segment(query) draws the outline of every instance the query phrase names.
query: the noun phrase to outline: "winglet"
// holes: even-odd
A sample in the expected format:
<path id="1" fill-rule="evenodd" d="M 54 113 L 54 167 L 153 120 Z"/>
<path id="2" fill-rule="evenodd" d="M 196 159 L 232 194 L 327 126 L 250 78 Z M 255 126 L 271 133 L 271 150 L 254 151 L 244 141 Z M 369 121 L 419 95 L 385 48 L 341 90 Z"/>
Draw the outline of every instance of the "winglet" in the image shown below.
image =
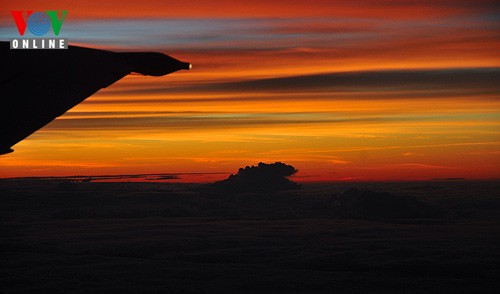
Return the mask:
<path id="1" fill-rule="evenodd" d="M 191 64 L 187 62 L 183 62 L 165 54 L 156 52 L 125 52 L 121 53 L 116 54 L 121 57 L 130 68 L 130 71 L 138 73 L 145 75 L 154 76 L 161 76 L 180 70 L 188 70 L 192 68 Z"/>
<path id="2" fill-rule="evenodd" d="M 6 148 L 8 149 L 0 149 L 0 155 L 9 154 L 7 153 L 12 153 L 14 150 L 10 148 Z"/>

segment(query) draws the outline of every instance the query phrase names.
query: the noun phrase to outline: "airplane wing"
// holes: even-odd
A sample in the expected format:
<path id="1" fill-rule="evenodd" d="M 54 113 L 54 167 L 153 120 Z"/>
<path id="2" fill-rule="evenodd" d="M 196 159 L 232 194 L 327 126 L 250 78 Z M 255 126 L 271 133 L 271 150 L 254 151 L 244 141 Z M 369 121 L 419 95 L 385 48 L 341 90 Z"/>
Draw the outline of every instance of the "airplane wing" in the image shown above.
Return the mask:
<path id="1" fill-rule="evenodd" d="M 0 77 L 0 155 L 12 152 L 11 147 L 81 102 L 99 90 L 112 84 L 132 72 L 155 76 L 162 76 L 178 70 L 192 68 L 189 63 L 182 62 L 162 53 L 146 52 L 120 53 L 83 47 L 71 46 L 67 49 L 41 49 L 37 50 L 23 49 L 10 49 L 9 42 L 0 42 L 0 56 L 1 60 Z"/>

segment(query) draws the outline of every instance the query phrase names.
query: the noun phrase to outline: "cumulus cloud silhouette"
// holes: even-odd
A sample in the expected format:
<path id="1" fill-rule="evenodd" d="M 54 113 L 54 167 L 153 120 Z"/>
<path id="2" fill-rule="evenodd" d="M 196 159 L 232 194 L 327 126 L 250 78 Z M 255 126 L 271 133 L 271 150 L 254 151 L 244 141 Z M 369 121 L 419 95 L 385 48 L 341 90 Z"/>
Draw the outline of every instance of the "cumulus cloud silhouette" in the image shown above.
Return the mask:
<path id="1" fill-rule="evenodd" d="M 237 174 L 231 174 L 227 179 L 210 184 L 206 187 L 209 191 L 227 193 L 258 192 L 270 192 L 284 190 L 297 189 L 301 186 L 287 178 L 298 172 L 293 166 L 278 162 L 268 164 L 260 162 L 257 166 L 248 166 L 239 169 Z"/>

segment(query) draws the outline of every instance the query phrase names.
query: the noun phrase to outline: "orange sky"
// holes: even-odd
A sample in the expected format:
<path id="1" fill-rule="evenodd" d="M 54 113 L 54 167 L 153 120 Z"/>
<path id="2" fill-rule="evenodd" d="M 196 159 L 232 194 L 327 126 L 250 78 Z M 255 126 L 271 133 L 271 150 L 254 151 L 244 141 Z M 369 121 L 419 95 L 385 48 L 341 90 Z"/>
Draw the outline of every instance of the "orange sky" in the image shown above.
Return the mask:
<path id="1" fill-rule="evenodd" d="M 443 178 L 490 179 L 500 177 L 500 88 L 497 84 L 500 73 L 499 9 L 495 1 L 251 1 L 53 1 L 49 7 L 46 1 L 16 1 L 1 4 L 0 36 L 3 41 L 17 36 L 17 30 L 8 10 L 68 9 L 68 15 L 60 33 L 72 43 L 115 50 L 154 50 L 164 52 L 194 65 L 193 70 L 156 78 L 132 75 L 101 91 L 14 147 L 15 152 L 0 157 L 0 177 L 50 176 L 155 173 L 223 173 L 194 179 L 200 181 L 221 178 L 243 166 L 266 162 L 281 161 L 298 168 L 297 181 L 340 180 L 417 180 Z"/>
<path id="2" fill-rule="evenodd" d="M 245 1 L 223 0 L 198 0 L 188 1 L 150 0 L 138 2 L 134 0 L 108 1 L 90 1 L 56 0 L 49 3 L 45 0 L 22 0 L 3 4 L 4 10 L 15 9 L 28 9 L 36 11 L 42 11 L 48 9 L 68 9 L 75 18 L 128 18 L 151 17 L 162 18 L 169 17 L 232 18 L 259 17 L 277 17 L 281 18 L 300 17 L 345 17 L 395 19 L 402 20 L 424 18 L 433 18 L 456 15 L 461 16 L 498 8 L 495 0 L 477 0 L 473 1 L 449 0 L 422 1 L 416 0 L 407 1 L 389 0 L 362 0 L 344 1 L 318 0 L 311 2 L 296 0 L 263 0 Z"/>

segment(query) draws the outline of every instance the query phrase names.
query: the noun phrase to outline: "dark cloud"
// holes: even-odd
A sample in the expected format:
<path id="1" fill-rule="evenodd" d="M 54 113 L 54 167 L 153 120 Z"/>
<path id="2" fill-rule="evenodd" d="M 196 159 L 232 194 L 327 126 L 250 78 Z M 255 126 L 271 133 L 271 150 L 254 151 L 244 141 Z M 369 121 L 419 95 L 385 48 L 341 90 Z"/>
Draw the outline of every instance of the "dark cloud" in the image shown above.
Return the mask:
<path id="1" fill-rule="evenodd" d="M 326 114 L 304 113 L 279 113 L 257 114 L 249 114 L 239 117 L 232 114 L 207 114 L 203 116 L 156 116 L 120 117 L 74 118 L 57 119 L 46 126 L 46 130 L 83 129 L 95 130 L 114 129 L 140 129 L 147 128 L 170 129 L 180 130 L 181 129 L 220 128 L 224 129 L 231 128 L 238 128 L 252 126 L 286 125 L 303 124 L 324 124 L 341 123 L 362 122 L 366 123 L 390 121 L 407 121 L 415 118 L 403 117 L 337 117 Z"/>
<path id="2" fill-rule="evenodd" d="M 398 90 L 409 89 L 413 90 L 424 89 L 494 89 L 499 92 L 498 80 L 500 79 L 500 68 L 482 68 L 480 69 L 458 69 L 436 70 L 408 70 L 351 72 L 322 74 L 274 78 L 203 86 L 197 87 L 204 90 L 249 91 L 289 91 L 294 92 L 304 90 L 319 90 L 323 91 L 332 90 L 348 90 L 356 91 L 362 89 L 387 90 Z"/>
<path id="3" fill-rule="evenodd" d="M 180 179 L 180 174 L 118 174 L 116 175 L 95 175 L 91 176 L 87 175 L 62 176 L 32 177 L 23 177 L 7 178 L 3 180 L 10 181 L 38 181 L 61 182 L 80 182 L 103 181 L 130 180 L 163 180 Z"/>
<path id="4" fill-rule="evenodd" d="M 163 88 L 131 89 L 116 91 L 115 93 L 125 92 L 129 94 L 138 94 L 155 93 L 160 94 L 209 92 L 234 93 L 307 93 L 342 92 L 362 93 L 367 92 L 383 92 L 383 97 L 388 97 L 387 94 L 396 91 L 407 91 L 410 99 L 416 95 L 412 92 L 423 91 L 422 97 L 436 97 L 449 96 L 454 94 L 461 95 L 465 91 L 469 94 L 500 94 L 498 83 L 500 79 L 500 68 L 460 68 L 458 69 L 410 70 L 364 71 L 320 74 L 273 78 L 234 82 L 214 83 L 207 85 L 194 85 L 172 88 Z M 403 98 L 407 97 L 407 93 L 400 93 L 396 97 Z M 354 95 L 353 98 L 360 99 Z"/>
<path id="5" fill-rule="evenodd" d="M 352 189 L 347 190 L 338 197 L 338 214 L 348 218 L 379 219 L 402 219 L 425 218 L 431 218 L 442 217 L 444 212 L 439 208 L 420 201 L 415 197 L 395 195 L 387 192 L 378 192 L 367 190 Z"/>
<path id="6" fill-rule="evenodd" d="M 146 116 L 159 115 L 175 115 L 198 114 L 206 114 L 206 112 L 198 111 L 72 111 L 65 114 L 65 118 L 76 117 L 101 117 L 124 116 L 143 116 L 148 115 Z"/>
<path id="7" fill-rule="evenodd" d="M 248 166 L 239 169 L 237 174 L 231 174 L 227 179 L 203 186 L 202 189 L 211 192 L 226 194 L 249 192 L 271 192 L 294 189 L 298 189 L 300 186 L 287 178 L 295 174 L 297 171 L 293 166 L 278 162 L 271 164 L 266 164 L 261 162 L 256 166 Z"/>
<path id="8" fill-rule="evenodd" d="M 224 87 L 227 89 L 234 90 L 238 89 L 249 90 L 263 90 L 267 91 L 278 90 L 298 91 L 302 90 L 320 90 L 324 91 L 331 90 L 360 91 L 358 90 L 399 90 L 408 89 L 413 90 L 434 88 L 435 89 L 478 88 L 482 89 L 487 88 L 492 88 L 499 90 L 497 82 L 500 77 L 500 70 L 445 70 L 423 71 L 405 71 L 355 72 L 299 76 L 284 78 L 278 78 L 229 84 Z"/>

